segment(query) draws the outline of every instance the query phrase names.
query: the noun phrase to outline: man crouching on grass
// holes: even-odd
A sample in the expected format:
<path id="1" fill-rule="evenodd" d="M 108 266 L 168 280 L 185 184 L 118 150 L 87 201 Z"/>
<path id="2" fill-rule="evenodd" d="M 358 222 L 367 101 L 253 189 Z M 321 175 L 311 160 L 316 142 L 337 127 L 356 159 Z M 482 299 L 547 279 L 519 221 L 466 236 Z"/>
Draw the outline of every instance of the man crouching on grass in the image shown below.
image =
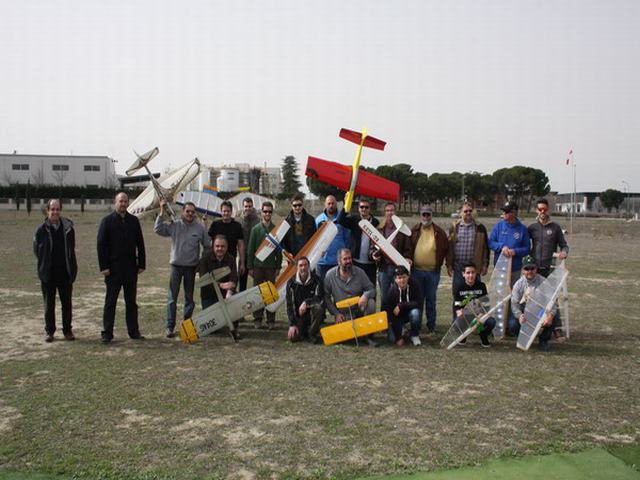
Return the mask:
<path id="1" fill-rule="evenodd" d="M 469 262 L 463 265 L 462 275 L 465 283 L 455 284 L 454 295 L 454 302 L 453 306 L 454 312 L 454 322 L 458 322 L 457 324 L 460 330 L 465 330 L 466 326 L 464 322 L 464 307 L 472 300 L 487 296 L 487 289 L 485 284 L 478 279 L 475 263 Z M 493 317 L 490 317 L 485 320 L 482 330 L 479 333 L 482 347 L 491 347 L 489 336 L 497 323 Z M 466 338 L 459 343 L 466 343 Z"/>
<path id="2" fill-rule="evenodd" d="M 303 256 L 296 261 L 297 274 L 289 280 L 286 287 L 286 294 L 287 314 L 289 323 L 288 338 L 292 342 L 303 340 L 316 344 L 320 342 L 318 336 L 323 313 L 323 293 L 321 284 L 316 274 L 310 270 L 310 264 L 308 258 Z"/>
<path id="3" fill-rule="evenodd" d="M 522 275 L 514 285 L 511 298 L 511 308 L 517 323 L 510 320 L 508 328 L 512 335 L 517 335 L 520 329 L 520 325 L 525 323 L 526 319 L 524 314 L 526 303 L 530 297 L 535 291 L 545 280 L 543 276 L 538 274 L 538 267 L 535 259 L 532 256 L 528 255 L 523 258 L 522 267 Z M 552 324 L 557 311 L 557 307 L 554 303 L 553 310 L 542 318 L 542 329 L 539 335 L 539 347 L 540 351 L 549 352 L 549 340 L 552 336 L 553 328 Z"/>
<path id="4" fill-rule="evenodd" d="M 403 336 L 403 328 L 406 323 L 410 323 L 410 334 L 409 338 L 413 346 L 421 346 L 421 341 L 419 335 L 422 313 L 421 308 L 424 301 L 420 285 L 417 281 L 409 276 L 409 272 L 405 266 L 397 266 L 394 271 L 394 282 L 389 286 L 389 290 L 383 294 L 383 309 L 387 311 L 389 322 L 389 327 L 387 335 L 388 342 L 401 348 L 405 343 Z"/>

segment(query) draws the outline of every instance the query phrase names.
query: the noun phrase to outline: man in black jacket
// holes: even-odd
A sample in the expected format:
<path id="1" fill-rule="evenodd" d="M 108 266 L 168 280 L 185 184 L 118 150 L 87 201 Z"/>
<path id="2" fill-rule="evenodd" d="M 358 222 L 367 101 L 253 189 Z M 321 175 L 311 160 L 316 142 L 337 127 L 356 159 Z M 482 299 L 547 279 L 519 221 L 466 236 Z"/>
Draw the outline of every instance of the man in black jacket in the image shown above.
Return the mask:
<path id="1" fill-rule="evenodd" d="M 321 283 L 315 273 L 310 270 L 310 264 L 307 257 L 302 257 L 297 260 L 297 274 L 289 280 L 286 287 L 287 314 L 289 323 L 288 337 L 289 341 L 306 340 L 312 343 L 318 343 L 319 339 L 318 335 L 323 312 L 323 292 Z"/>
<path id="2" fill-rule="evenodd" d="M 421 346 L 421 341 L 419 336 L 422 312 L 421 310 L 424 300 L 420 286 L 416 280 L 409 276 L 409 271 L 403 266 L 397 266 L 394 271 L 394 281 L 390 286 L 388 291 L 384 293 L 382 306 L 383 310 L 387 311 L 389 326 L 387 337 L 389 342 L 402 347 L 405 343 L 402 333 L 404 324 L 409 322 L 410 326 L 410 336 L 409 338 L 413 346 Z"/>
<path id="3" fill-rule="evenodd" d="M 145 246 L 139 219 L 127 212 L 128 202 L 128 197 L 123 191 L 116 195 L 114 202 L 114 211 L 102 219 L 98 230 L 97 245 L 100 272 L 105 276 L 106 292 L 103 320 L 102 343 L 109 343 L 112 339 L 117 299 L 121 288 L 124 290 L 124 296 L 126 307 L 126 321 L 129 338 L 136 340 L 144 339 L 139 330 L 138 321 L 138 307 L 136 302 L 138 274 L 144 271 L 146 265 Z"/>
<path id="4" fill-rule="evenodd" d="M 60 297 L 62 316 L 63 335 L 66 340 L 75 340 L 72 330 L 72 286 L 77 274 L 77 262 L 75 252 L 75 233 L 72 221 L 61 216 L 61 202 L 57 199 L 50 199 L 47 205 L 47 217 L 42 225 L 37 228 L 33 240 L 33 247 L 34 253 L 37 258 L 38 273 L 45 306 L 45 342 L 53 342 L 56 328 L 55 315 L 55 298 L 57 290 Z"/>
<path id="5" fill-rule="evenodd" d="M 292 198 L 291 203 L 292 208 L 286 219 L 290 226 L 290 228 L 284 238 L 282 244 L 285 249 L 294 256 L 298 253 L 313 235 L 316 231 L 315 218 L 306 212 L 303 206 L 303 196 L 298 193 Z"/>
<path id="6" fill-rule="evenodd" d="M 371 215 L 370 202 L 366 199 L 361 199 L 358 204 L 358 214 L 347 214 L 343 208 L 338 217 L 337 222 L 352 232 L 352 249 L 353 264 L 363 270 L 373 285 L 376 286 L 376 279 L 377 265 L 370 256 L 370 239 L 362 230 L 359 225 L 360 220 L 364 219 L 369 221 L 374 227 L 378 227 L 379 221 Z"/>

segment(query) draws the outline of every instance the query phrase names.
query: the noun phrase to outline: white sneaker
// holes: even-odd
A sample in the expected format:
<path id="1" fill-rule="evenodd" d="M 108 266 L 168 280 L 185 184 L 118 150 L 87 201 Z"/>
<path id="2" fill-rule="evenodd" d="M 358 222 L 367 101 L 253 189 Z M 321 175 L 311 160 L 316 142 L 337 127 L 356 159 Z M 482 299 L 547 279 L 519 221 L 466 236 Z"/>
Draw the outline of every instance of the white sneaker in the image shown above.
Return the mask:
<path id="1" fill-rule="evenodd" d="M 419 336 L 412 336 L 411 335 L 410 340 L 413 346 L 419 346 L 421 345 L 421 341 Z"/>

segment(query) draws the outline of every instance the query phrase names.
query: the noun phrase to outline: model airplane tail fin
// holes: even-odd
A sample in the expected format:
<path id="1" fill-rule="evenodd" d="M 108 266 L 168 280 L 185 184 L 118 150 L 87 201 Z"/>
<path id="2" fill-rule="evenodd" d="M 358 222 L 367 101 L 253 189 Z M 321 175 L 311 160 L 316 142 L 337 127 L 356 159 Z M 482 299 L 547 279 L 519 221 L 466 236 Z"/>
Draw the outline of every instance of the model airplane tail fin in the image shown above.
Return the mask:
<path id="1" fill-rule="evenodd" d="M 344 128 L 342 128 L 339 133 L 339 137 L 349 141 L 358 145 L 362 145 L 364 147 L 370 148 L 378 150 L 385 150 L 386 142 L 370 136 L 366 135 L 363 143 L 363 133 L 354 131 Z"/>
<path id="2" fill-rule="evenodd" d="M 158 155 L 159 151 L 158 147 L 156 147 L 151 150 L 141 155 L 134 151 L 137 157 L 137 159 L 129 168 L 125 173 L 128 177 L 129 176 L 141 168 L 142 168 L 151 161 L 154 157 Z"/>
<path id="3" fill-rule="evenodd" d="M 392 220 L 397 230 L 407 236 L 411 236 L 411 231 L 407 224 L 399 217 L 393 214 L 392 219 Z"/>
<path id="4" fill-rule="evenodd" d="M 195 287 L 202 287 L 210 284 L 230 274 L 231 271 L 229 267 L 225 266 L 214 270 L 213 272 L 209 272 L 202 276 L 197 279 L 195 283 Z"/>

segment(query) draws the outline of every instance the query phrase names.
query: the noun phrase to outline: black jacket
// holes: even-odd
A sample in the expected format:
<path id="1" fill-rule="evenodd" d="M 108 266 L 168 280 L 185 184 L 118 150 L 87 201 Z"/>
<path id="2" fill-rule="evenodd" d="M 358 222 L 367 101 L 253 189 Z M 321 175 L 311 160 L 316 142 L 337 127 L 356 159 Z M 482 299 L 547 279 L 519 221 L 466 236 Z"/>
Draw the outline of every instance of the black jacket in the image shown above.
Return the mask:
<path id="1" fill-rule="evenodd" d="M 144 241 L 139 219 L 127 212 L 124 218 L 115 212 L 113 212 L 102 219 L 99 227 L 97 239 L 97 249 L 100 271 L 110 269 L 111 275 L 115 275 L 124 279 L 135 279 L 139 269 L 146 269 L 146 258 Z"/>
<path id="2" fill-rule="evenodd" d="M 300 318 L 298 314 L 298 308 L 305 300 L 309 306 L 309 303 L 321 303 L 324 297 L 322 285 L 314 271 L 310 271 L 310 276 L 306 283 L 303 284 L 297 281 L 297 274 L 292 277 L 287 283 L 286 290 L 286 304 L 288 320 L 290 326 L 299 326 L 300 322 Z"/>
<path id="3" fill-rule="evenodd" d="M 409 277 L 408 289 L 401 293 L 395 281 L 391 283 L 389 289 L 383 297 L 382 304 L 382 310 L 387 311 L 389 319 L 393 318 L 393 311 L 397 305 L 400 309 L 400 315 L 406 314 L 410 310 L 417 308 L 422 310 L 424 303 L 424 298 L 421 287 L 413 278 Z"/>
<path id="4" fill-rule="evenodd" d="M 353 235 L 352 240 L 353 244 L 352 253 L 353 259 L 356 260 L 360 257 L 361 240 L 363 232 L 359 225 L 359 221 L 363 218 L 359 215 L 355 214 L 347 214 L 343 208 L 338 215 L 337 222 L 338 223 L 351 231 Z M 368 220 L 376 229 L 380 221 L 373 216 Z M 370 259 L 370 254 L 368 251 L 367 254 Z M 370 245 L 374 243 L 371 241 Z"/>
<path id="5" fill-rule="evenodd" d="M 290 253 L 295 256 L 309 240 L 317 230 L 314 217 L 307 213 L 303 207 L 302 216 L 300 223 L 302 228 L 302 235 L 304 239 L 303 244 L 300 246 L 296 245 L 295 236 L 295 224 L 296 224 L 293 212 L 290 212 L 288 216 L 285 219 L 289 224 L 291 228 L 287 232 L 282 242 L 282 246 Z"/>
<path id="6" fill-rule="evenodd" d="M 33 240 L 33 249 L 34 253 L 37 258 L 37 267 L 39 279 L 44 283 L 49 283 L 51 275 L 53 242 L 50 223 L 46 219 L 45 222 L 36 229 Z M 72 283 L 75 281 L 78 269 L 75 251 L 75 233 L 72 221 L 66 218 L 61 217 L 60 222 L 63 230 L 65 261 L 66 270 Z"/>

